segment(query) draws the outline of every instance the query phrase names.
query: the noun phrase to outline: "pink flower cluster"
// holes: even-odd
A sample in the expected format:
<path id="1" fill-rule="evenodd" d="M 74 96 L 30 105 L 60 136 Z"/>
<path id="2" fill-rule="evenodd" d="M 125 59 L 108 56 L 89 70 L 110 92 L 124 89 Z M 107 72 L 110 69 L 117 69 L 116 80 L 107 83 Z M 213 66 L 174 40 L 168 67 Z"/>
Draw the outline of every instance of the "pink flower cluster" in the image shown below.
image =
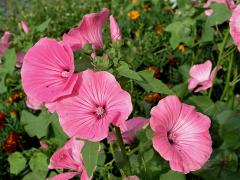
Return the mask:
<path id="1" fill-rule="evenodd" d="M 87 44 L 91 44 L 94 50 L 103 47 L 102 28 L 109 16 L 109 10 L 104 8 L 101 12 L 89 14 L 84 16 L 78 27 L 71 29 L 68 33 L 64 35 L 62 41 L 59 42 L 54 39 L 46 38 L 40 39 L 25 55 L 21 71 L 22 83 L 24 90 L 28 97 L 27 105 L 34 109 L 38 109 L 44 105 L 52 112 L 56 111 L 59 117 L 60 124 L 65 132 L 71 139 L 60 149 L 55 152 L 51 158 L 49 168 L 54 169 L 63 168 L 71 171 L 51 178 L 55 180 L 69 179 L 77 175 L 81 175 L 81 179 L 89 179 L 85 169 L 81 152 L 84 142 L 76 139 L 76 137 L 93 141 L 100 141 L 107 137 L 110 141 L 116 139 L 112 132 L 108 133 L 110 124 L 120 127 L 124 139 L 124 143 L 129 144 L 133 143 L 137 130 L 148 124 L 148 119 L 137 117 L 127 121 L 127 120 L 133 109 L 130 95 L 127 91 L 123 90 L 113 75 L 105 71 L 94 71 L 89 69 L 79 73 L 75 73 L 74 60 L 74 56 L 73 51 L 80 50 Z M 159 102 L 151 111 L 150 125 L 154 132 L 153 145 L 156 150 L 162 157 L 170 162 L 170 166 L 173 170 L 186 173 L 200 169 L 208 159 L 212 151 L 210 133 L 209 135 L 210 120 L 208 117 L 196 111 L 193 106 L 181 103 L 176 96 L 168 96 Z M 190 73 L 192 80 L 189 81 L 191 90 L 198 85 L 204 86 L 198 91 L 208 88 L 214 72 L 210 73 L 212 66 L 209 61 L 207 64 L 193 67 Z M 121 40 L 121 35 L 119 27 L 113 16 L 110 16 L 110 31 L 113 42 Z"/>

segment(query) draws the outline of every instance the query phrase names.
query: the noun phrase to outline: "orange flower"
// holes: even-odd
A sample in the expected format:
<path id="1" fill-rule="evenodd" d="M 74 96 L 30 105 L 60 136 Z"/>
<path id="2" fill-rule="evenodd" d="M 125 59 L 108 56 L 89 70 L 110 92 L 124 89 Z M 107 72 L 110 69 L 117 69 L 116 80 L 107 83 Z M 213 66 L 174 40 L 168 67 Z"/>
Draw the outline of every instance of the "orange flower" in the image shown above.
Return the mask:
<path id="1" fill-rule="evenodd" d="M 156 102 L 157 102 L 162 98 L 160 94 L 158 93 L 151 93 L 147 95 L 144 97 L 145 102 L 149 103 Z"/>
<path id="2" fill-rule="evenodd" d="M 186 52 L 185 51 L 185 46 L 182 44 L 181 43 L 178 47 L 178 50 L 182 53 Z"/>
<path id="3" fill-rule="evenodd" d="M 162 35 L 164 31 L 164 27 L 161 25 L 159 24 L 155 26 L 155 31 L 158 35 Z"/>
<path id="4" fill-rule="evenodd" d="M 154 72 L 154 77 L 158 79 L 160 78 L 160 72 L 159 72 L 157 67 L 153 66 L 149 66 L 151 67 L 146 67 L 145 70 L 149 70 Z"/>
<path id="5" fill-rule="evenodd" d="M 4 142 L 3 145 L 3 149 L 8 153 L 12 153 L 16 151 L 20 146 L 21 148 L 21 142 L 22 138 L 19 134 L 15 132 L 11 132 L 7 137 Z"/>
<path id="6" fill-rule="evenodd" d="M 140 17 L 140 13 L 138 11 L 134 10 L 133 10 L 128 13 L 128 17 L 132 20 L 136 20 Z"/>

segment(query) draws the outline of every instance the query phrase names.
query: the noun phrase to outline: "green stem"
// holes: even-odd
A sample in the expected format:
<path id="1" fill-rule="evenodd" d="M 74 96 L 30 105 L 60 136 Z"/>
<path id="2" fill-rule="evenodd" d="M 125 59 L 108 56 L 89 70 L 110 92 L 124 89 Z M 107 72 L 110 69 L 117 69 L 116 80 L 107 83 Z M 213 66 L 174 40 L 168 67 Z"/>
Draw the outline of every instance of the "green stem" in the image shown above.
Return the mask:
<path id="1" fill-rule="evenodd" d="M 230 62 L 229 63 L 227 75 L 226 80 L 225 86 L 222 94 L 220 100 L 222 101 L 224 98 L 226 94 L 229 89 L 231 75 L 233 62 L 234 56 L 235 55 L 231 54 Z"/>
<path id="2" fill-rule="evenodd" d="M 221 63 L 222 58 L 223 54 L 223 51 L 229 35 L 229 30 L 226 31 L 228 32 L 226 32 L 221 46 L 220 51 L 218 58 L 217 64 L 216 67 L 217 67 L 217 69 Z M 215 82 L 217 73 L 218 72 L 218 68 L 215 73 L 214 74 L 212 85 L 212 87 L 210 89 L 208 96 L 210 99 L 213 90 L 213 86 Z"/>
<path id="3" fill-rule="evenodd" d="M 114 159 L 116 159 L 115 156 L 114 149 L 112 143 L 113 142 L 109 142 L 110 147 L 110 151 Z"/>
<path id="4" fill-rule="evenodd" d="M 127 166 L 128 174 L 132 174 L 130 162 L 128 156 L 127 156 L 123 140 L 120 129 L 119 127 L 115 127 L 115 133 L 117 140 L 118 143 L 121 150 L 121 154 L 122 153 L 125 164 Z"/>

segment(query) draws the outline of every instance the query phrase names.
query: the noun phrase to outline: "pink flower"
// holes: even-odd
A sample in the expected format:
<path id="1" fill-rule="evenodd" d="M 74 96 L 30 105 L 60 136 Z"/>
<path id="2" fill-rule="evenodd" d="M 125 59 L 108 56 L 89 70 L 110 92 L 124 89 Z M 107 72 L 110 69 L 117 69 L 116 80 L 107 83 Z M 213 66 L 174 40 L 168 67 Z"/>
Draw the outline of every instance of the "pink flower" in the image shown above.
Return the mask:
<path id="1" fill-rule="evenodd" d="M 25 21 L 20 21 L 18 25 L 19 25 L 19 27 L 23 29 L 23 30 L 26 34 L 29 33 L 29 28 L 26 23 Z"/>
<path id="2" fill-rule="evenodd" d="M 63 96 L 71 94 L 76 83 L 78 78 L 78 76 L 74 74 L 74 63 L 73 52 L 69 46 L 64 46 L 59 43 L 54 39 L 42 38 L 28 51 L 24 58 L 23 65 L 21 71 L 22 83 L 25 93 L 37 101 L 45 103 L 46 102 L 51 102 Z"/>
<path id="3" fill-rule="evenodd" d="M 137 131 L 144 127 L 148 122 L 149 121 L 145 118 L 141 117 L 136 117 L 131 119 L 127 121 L 126 120 L 126 124 L 127 130 L 126 131 L 122 131 L 122 135 L 124 143 L 126 144 L 130 144 L 134 143 L 135 138 Z M 108 136 L 108 140 L 114 141 L 115 139 L 116 141 L 116 137 L 114 133 L 112 132 L 110 132 Z"/>
<path id="4" fill-rule="evenodd" d="M 36 100 L 32 98 L 31 99 L 28 95 L 26 102 L 27 107 L 34 110 L 40 110 L 42 108 L 43 104 L 43 103 Z"/>
<path id="5" fill-rule="evenodd" d="M 43 141 L 45 140 L 40 140 L 39 142 L 41 146 L 40 148 L 43 149 L 48 149 L 48 145 Z"/>
<path id="6" fill-rule="evenodd" d="M 122 179 L 124 180 L 140 180 L 139 177 L 138 177 L 134 175 L 135 176 L 129 176 Z"/>
<path id="7" fill-rule="evenodd" d="M 232 17 L 231 15 L 229 26 L 230 24 L 230 33 L 233 38 L 234 42 L 237 46 L 240 52 L 240 21 L 239 23 L 240 15 L 240 5 L 239 5 L 233 10 Z"/>
<path id="8" fill-rule="evenodd" d="M 196 111 L 194 107 L 180 102 L 177 96 L 167 96 L 167 97 L 159 101 L 158 105 L 152 108 L 151 112 L 150 125 L 154 132 L 153 143 L 154 148 L 164 159 L 169 161 L 172 170 L 181 172 L 186 173 L 200 169 L 206 162 L 209 158 L 212 151 L 211 143 L 211 138 L 209 132 L 210 123 L 210 119 L 206 116 Z"/>
<path id="9" fill-rule="evenodd" d="M 88 43 L 92 45 L 94 49 L 102 48 L 103 44 L 102 31 L 103 24 L 107 21 L 109 14 L 109 10 L 105 8 L 103 10 L 97 13 L 93 13 L 85 15 L 77 28 L 75 28 L 71 29 L 68 33 L 63 36 L 63 39 L 62 43 L 65 44 L 69 44 L 73 50 L 78 50 L 84 47 L 85 44 Z"/>
<path id="10" fill-rule="evenodd" d="M 121 34 L 120 29 L 117 22 L 113 16 L 111 14 L 110 19 L 110 29 L 111 37 L 113 42 L 120 40 L 121 40 Z"/>
<path id="11" fill-rule="evenodd" d="M 125 121 L 131 113 L 132 109 L 131 97 L 127 92 L 123 90 L 113 75 L 109 73 L 104 71 L 96 72 L 89 70 L 85 70 L 78 76 L 82 79 L 78 81 L 79 87 L 77 91 L 77 95 L 67 97 L 57 102 L 56 110 L 59 116 L 61 126 L 68 136 L 76 136 L 93 141 L 100 141 L 108 136 L 109 126 L 111 123 L 117 126 L 121 126 L 122 129 L 126 129 L 125 125 Z"/>
<path id="12" fill-rule="evenodd" d="M 230 10 L 233 10 L 236 6 L 236 5 L 233 0 L 208 0 L 204 5 L 203 7 L 205 8 L 209 8 L 210 7 L 212 3 L 222 3 L 226 5 Z M 213 11 L 212 9 L 209 9 L 205 11 L 205 14 L 208 16 L 212 15 Z"/>
<path id="13" fill-rule="evenodd" d="M 16 61 L 16 65 L 14 65 L 18 68 L 21 68 L 23 63 L 23 60 L 26 53 L 20 51 L 16 53 L 16 57 L 17 57 Z"/>
<path id="14" fill-rule="evenodd" d="M 9 48 L 9 40 L 11 33 L 9 32 L 5 32 L 3 36 L 1 37 L 0 46 L 0 60 L 3 55 L 5 51 L 5 50 Z"/>
<path id="15" fill-rule="evenodd" d="M 75 28 L 71 29 L 68 33 L 63 35 L 63 38 L 62 43 L 65 44 L 69 45 L 72 49 L 73 51 L 80 50 L 88 43 L 86 39 L 84 38 L 79 30 L 79 28 Z"/>
<path id="16" fill-rule="evenodd" d="M 193 92 L 197 92 L 208 89 L 208 88 L 212 87 L 212 80 L 213 82 L 214 75 L 217 69 L 216 66 L 212 71 L 212 64 L 210 60 L 207 60 L 205 63 L 192 66 L 189 73 L 190 74 L 190 78 L 188 82 L 188 89 L 191 90 L 196 89 L 194 88 L 199 87 Z"/>
<path id="17" fill-rule="evenodd" d="M 84 141 L 78 140 L 74 137 L 72 137 L 65 145 L 54 153 L 51 158 L 50 161 L 49 169 L 67 169 L 73 171 L 71 172 L 63 173 L 56 176 L 51 179 L 52 180 L 67 180 L 72 178 L 77 175 L 81 175 L 81 180 L 88 180 L 89 178 L 87 174 L 86 170 L 84 166 L 81 151 L 84 145 Z"/>

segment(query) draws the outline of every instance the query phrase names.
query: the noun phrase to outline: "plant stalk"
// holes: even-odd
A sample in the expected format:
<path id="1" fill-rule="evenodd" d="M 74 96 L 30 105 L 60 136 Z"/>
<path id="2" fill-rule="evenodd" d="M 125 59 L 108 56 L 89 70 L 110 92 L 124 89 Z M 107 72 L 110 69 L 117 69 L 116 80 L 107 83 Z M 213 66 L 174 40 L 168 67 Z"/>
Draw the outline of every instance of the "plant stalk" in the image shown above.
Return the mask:
<path id="1" fill-rule="evenodd" d="M 229 89 L 231 75 L 233 62 L 234 56 L 235 55 L 231 54 L 230 62 L 229 63 L 227 75 L 226 80 L 225 86 L 222 94 L 220 100 L 222 101 L 224 98 L 226 94 Z"/>
<path id="2" fill-rule="evenodd" d="M 127 166 L 128 174 L 130 175 L 132 174 L 130 162 L 126 152 L 123 140 L 121 133 L 120 128 L 115 126 L 115 133 L 117 140 L 118 143 L 121 150 L 121 154 L 122 153 L 125 164 Z"/>
<path id="3" fill-rule="evenodd" d="M 229 30 L 226 31 L 228 32 L 226 32 L 221 46 L 220 51 L 218 58 L 217 64 L 216 67 L 217 67 L 217 69 L 221 63 L 222 58 L 225 45 L 227 41 L 229 34 Z M 214 84 L 216 79 L 216 74 L 217 76 L 218 68 L 215 73 L 214 74 L 212 85 L 212 87 L 210 89 L 208 96 L 210 98 L 212 93 Z"/>

